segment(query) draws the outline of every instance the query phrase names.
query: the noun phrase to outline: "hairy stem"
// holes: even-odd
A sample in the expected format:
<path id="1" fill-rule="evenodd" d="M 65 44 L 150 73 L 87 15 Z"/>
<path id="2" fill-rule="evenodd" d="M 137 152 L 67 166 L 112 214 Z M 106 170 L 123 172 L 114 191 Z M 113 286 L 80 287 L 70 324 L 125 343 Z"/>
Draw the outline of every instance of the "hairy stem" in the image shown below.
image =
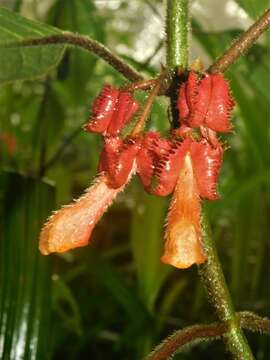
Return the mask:
<path id="1" fill-rule="evenodd" d="M 70 32 L 61 32 L 63 33 L 48 36 L 40 38 L 32 39 L 21 41 L 14 41 L 4 44 L 0 45 L 7 48 L 16 46 L 17 47 L 25 47 L 47 45 L 65 44 L 80 47 L 96 55 L 101 58 L 109 64 L 126 78 L 131 81 L 138 81 L 143 79 L 143 76 L 138 73 L 135 69 L 121 59 L 121 58 L 114 54 L 107 48 L 102 44 L 94 40 L 87 36 L 75 34 Z"/>
<path id="2" fill-rule="evenodd" d="M 188 65 L 188 56 L 189 48 L 188 44 L 189 24 L 189 0 L 167 0 L 167 13 L 166 22 L 167 44 L 167 63 L 168 67 L 174 69 L 179 66 L 185 69 Z"/>
<path id="3" fill-rule="evenodd" d="M 238 319 L 236 315 L 230 294 L 227 287 L 225 279 L 213 239 L 210 232 L 209 225 L 207 221 L 205 213 L 202 216 L 201 227 L 202 225 L 202 241 L 207 260 L 206 262 L 198 267 L 201 279 L 204 284 L 207 291 L 209 300 L 219 319 L 223 323 L 227 325 L 227 330 L 223 336 L 227 348 L 232 355 L 234 359 L 241 360 L 250 360 L 254 359 L 246 339 L 240 327 Z"/>
<path id="4" fill-rule="evenodd" d="M 241 311 L 243 312 L 238 312 L 237 315 L 239 319 L 240 325 L 241 327 L 254 332 L 258 332 L 264 334 L 270 335 L 270 319 L 269 319 L 265 317 L 263 318 L 256 314 L 248 311 Z"/>
<path id="5" fill-rule="evenodd" d="M 214 323 L 207 325 L 196 325 L 188 327 L 177 331 L 164 340 L 160 345 L 158 345 L 148 357 L 147 360 L 165 360 L 170 358 L 182 347 L 187 344 L 196 343 L 203 341 L 210 341 L 219 338 L 223 335 L 226 330 L 226 325 L 219 323 Z"/>
<path id="6" fill-rule="evenodd" d="M 221 72 L 225 71 L 244 53 L 249 49 L 260 36 L 264 32 L 270 27 L 270 9 L 267 9 L 263 15 L 241 36 L 236 40 L 228 50 L 209 67 L 208 71 L 212 73 Z"/>
<path id="7" fill-rule="evenodd" d="M 148 360 L 164 360 L 172 357 L 176 352 L 180 351 L 186 345 L 195 345 L 203 341 L 210 341 L 217 340 L 224 336 L 228 329 L 228 325 L 224 323 L 214 323 L 205 325 L 205 324 L 190 326 L 175 332 L 169 336 L 160 344 L 156 347 L 148 357 Z M 255 332 L 270 334 L 270 319 L 261 317 L 251 312 L 244 311 L 236 313 L 237 318 L 242 328 Z"/>

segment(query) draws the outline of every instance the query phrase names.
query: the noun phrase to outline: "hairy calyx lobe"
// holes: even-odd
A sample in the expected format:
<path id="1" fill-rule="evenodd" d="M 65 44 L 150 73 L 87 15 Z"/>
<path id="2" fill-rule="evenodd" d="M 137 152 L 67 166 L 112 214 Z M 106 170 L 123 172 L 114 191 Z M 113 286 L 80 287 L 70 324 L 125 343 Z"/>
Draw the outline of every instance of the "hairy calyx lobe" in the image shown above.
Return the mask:
<path id="1" fill-rule="evenodd" d="M 181 122 L 185 125 L 191 128 L 197 128 L 203 126 L 217 132 L 229 132 L 231 129 L 230 118 L 234 103 L 233 99 L 231 95 L 228 83 L 220 73 L 212 74 L 204 73 L 199 76 L 195 71 L 190 71 L 187 80 L 180 85 L 179 94 L 177 105 L 179 112 Z"/>
<path id="2" fill-rule="evenodd" d="M 92 107 L 92 111 L 89 122 L 84 127 L 86 131 L 95 133 L 99 133 L 103 135 L 110 136 L 114 136 L 118 135 L 124 127 L 132 118 L 139 109 L 139 105 L 138 103 L 129 92 L 119 89 L 113 87 L 107 84 L 103 88 L 100 93 L 95 99 Z"/>

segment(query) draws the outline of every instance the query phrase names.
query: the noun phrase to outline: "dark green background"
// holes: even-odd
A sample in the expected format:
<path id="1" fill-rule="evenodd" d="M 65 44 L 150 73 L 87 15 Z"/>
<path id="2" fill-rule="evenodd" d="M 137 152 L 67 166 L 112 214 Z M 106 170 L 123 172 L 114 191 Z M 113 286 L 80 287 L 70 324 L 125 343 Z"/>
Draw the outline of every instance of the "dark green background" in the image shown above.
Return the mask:
<path id="1" fill-rule="evenodd" d="M 160 199 L 145 194 L 137 180 L 133 181 L 105 215 L 94 231 L 92 246 L 58 256 L 43 257 L 37 253 L 37 239 L 40 225 L 52 210 L 80 195 L 94 178 L 101 145 L 99 136 L 84 133 L 80 128 L 90 114 L 90 104 L 106 81 L 117 86 L 127 82 L 105 63 L 92 55 L 76 49 L 65 50 L 63 46 L 29 49 L 6 49 L 2 44 L 19 36 L 24 39 L 33 37 L 33 30 L 41 32 L 40 36 L 58 31 L 35 24 L 35 29 L 29 30 L 30 23 L 5 13 L 0 19 L 0 26 L 10 30 L 0 32 L 0 197 L 1 203 L 0 252 L 0 356 L 4 359 L 141 359 L 162 339 L 175 330 L 191 324 L 214 321 L 215 317 L 208 305 L 195 268 L 180 271 L 161 264 L 159 258 L 162 251 L 162 233 L 168 204 L 166 199 Z M 222 200 L 207 205 L 215 239 L 234 302 L 237 309 L 255 311 L 264 316 L 270 316 L 269 256 L 270 248 L 268 232 L 270 211 L 270 114 L 269 110 L 270 94 L 270 32 L 227 72 L 237 105 L 232 120 L 235 130 L 224 139 L 227 148 L 219 188 Z M 89 35 L 112 48 L 146 76 L 150 77 L 157 72 L 164 53 L 164 4 L 160 1 L 117 1 L 63 0 L 22 2 L 17 0 L 1 2 L 15 11 L 59 28 Z M 238 12 L 230 13 L 220 5 L 220 13 L 213 15 L 214 1 L 195 1 L 192 8 L 193 29 L 191 59 L 200 55 L 206 64 L 210 64 L 269 4 L 268 0 L 239 0 Z M 204 343 L 177 355 L 176 359 L 226 359 L 223 344 L 219 342 L 208 344 Z M 163 131 L 168 128 L 167 99 L 161 98 L 155 103 L 149 127 Z M 247 334 L 256 359 L 270 359 L 270 340 L 265 336 Z M 144 94 L 139 92 L 138 97 L 143 100 Z"/>

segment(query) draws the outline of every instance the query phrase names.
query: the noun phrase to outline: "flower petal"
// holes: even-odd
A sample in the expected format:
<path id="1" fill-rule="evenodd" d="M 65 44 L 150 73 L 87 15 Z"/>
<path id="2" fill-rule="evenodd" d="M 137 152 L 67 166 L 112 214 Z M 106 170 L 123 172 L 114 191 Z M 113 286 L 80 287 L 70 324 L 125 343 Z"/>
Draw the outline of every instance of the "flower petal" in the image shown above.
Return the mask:
<path id="1" fill-rule="evenodd" d="M 186 84 L 184 81 L 180 86 L 178 98 L 177 103 L 177 107 L 179 112 L 180 120 L 183 121 L 189 117 L 190 111 L 187 101 L 186 92 Z"/>
<path id="2" fill-rule="evenodd" d="M 218 176 L 222 162 L 223 152 L 223 148 L 219 143 L 215 148 L 204 139 L 199 142 L 192 142 L 191 147 L 191 155 L 193 167 L 196 179 L 198 185 L 199 193 L 202 198 L 210 200 L 214 200 L 218 199 L 217 186 Z"/>
<path id="3" fill-rule="evenodd" d="M 43 228 L 40 235 L 39 249 L 43 255 L 47 255 L 53 252 L 63 252 L 78 247 L 86 246 L 88 242 L 94 227 L 109 206 L 116 197 L 118 193 L 122 191 L 125 185 L 117 189 L 110 188 L 107 184 L 107 179 L 105 175 L 100 175 L 92 186 L 86 190 L 86 193 L 77 200 L 61 209 L 53 214 Z M 135 168 L 129 175 L 130 178 Z"/>
<path id="4" fill-rule="evenodd" d="M 93 104 L 92 113 L 90 121 L 84 127 L 86 131 L 100 133 L 106 135 L 114 136 L 118 135 L 124 126 L 130 121 L 132 117 L 139 108 L 139 104 L 133 97 L 129 92 L 121 90 L 114 88 L 109 85 L 105 85 L 102 90 L 100 94 L 96 98 Z"/>
<path id="5" fill-rule="evenodd" d="M 105 85 L 101 91 L 101 93 L 95 98 L 92 109 L 92 113 L 91 117 L 89 121 L 84 128 L 86 131 L 100 133 L 106 133 L 108 127 L 112 119 L 118 99 L 119 91 L 118 89 L 114 88 L 109 85 Z"/>
<path id="6" fill-rule="evenodd" d="M 165 250 L 163 255 L 161 261 L 181 269 L 187 268 L 194 264 L 198 264 L 202 263 L 206 260 L 201 242 L 201 236 L 200 217 L 201 207 L 196 180 L 194 174 L 190 155 L 189 153 L 185 156 L 184 160 L 173 196 L 167 220 L 167 224 L 165 234 Z"/>
<path id="7" fill-rule="evenodd" d="M 133 98 L 131 94 L 125 91 L 120 91 L 115 111 L 109 125 L 107 129 L 107 135 L 109 135 L 113 136 L 118 135 L 125 125 L 130 121 L 133 116 L 137 111 L 139 109 L 139 105 L 137 101 Z"/>
<path id="8" fill-rule="evenodd" d="M 193 128 L 196 128 L 202 125 L 206 116 L 211 98 L 212 94 L 211 83 L 212 85 L 211 79 L 211 75 L 207 74 L 205 74 L 203 78 L 200 81 L 197 90 L 196 96 L 193 102 L 193 108 L 188 121 L 189 126 Z"/>
<path id="9" fill-rule="evenodd" d="M 186 83 L 186 93 L 187 103 L 189 108 L 191 112 L 194 110 L 194 106 L 196 105 L 196 98 L 198 91 L 198 76 L 195 71 L 190 71 L 188 77 L 188 79 Z"/>
<path id="10" fill-rule="evenodd" d="M 227 81 L 224 78 L 222 74 L 211 74 L 212 93 L 212 97 L 211 95 L 208 111 L 205 120 L 205 125 L 211 129 L 218 132 L 229 132 L 232 127 L 230 123 L 231 112 L 233 108 L 234 104 Z"/>
<path id="11" fill-rule="evenodd" d="M 104 148 L 101 154 L 99 166 L 98 168 L 99 172 L 105 171 L 107 177 L 109 186 L 113 188 L 118 188 L 124 184 L 127 180 L 130 172 L 133 167 L 137 153 L 140 147 L 140 138 L 131 138 L 124 142 L 118 137 L 108 137 L 104 139 L 105 143 Z"/>
<path id="12" fill-rule="evenodd" d="M 143 138 L 141 143 L 141 147 L 137 155 L 137 171 L 140 178 L 146 191 L 151 192 L 151 182 L 155 167 L 158 163 L 161 156 L 165 155 L 171 146 L 169 140 L 161 138 L 160 133 L 153 131 L 149 131 L 151 132 L 146 133 Z"/>
<path id="13" fill-rule="evenodd" d="M 180 120 L 190 127 L 195 128 L 202 126 L 208 127 L 214 131 L 221 132 L 229 132 L 231 128 L 230 120 L 231 114 L 234 104 L 230 91 L 228 83 L 224 78 L 222 74 L 202 74 L 202 78 L 199 80 L 198 75 L 193 71 L 189 71 L 188 80 L 180 85 L 179 94 L 177 104 L 180 116 Z"/>
<path id="14" fill-rule="evenodd" d="M 155 166 L 154 173 L 154 181 L 155 183 L 152 190 L 153 194 L 160 196 L 166 196 L 170 194 L 174 189 L 176 185 L 180 170 L 182 166 L 184 158 L 190 146 L 190 139 L 188 138 L 182 142 L 175 140 L 170 143 L 170 149 L 166 151 L 167 152 L 160 157 L 158 162 Z"/>
<path id="15" fill-rule="evenodd" d="M 198 85 L 197 76 L 196 72 L 192 71 L 190 71 L 188 75 L 188 79 L 180 85 L 179 93 L 177 103 L 177 105 L 180 117 L 180 122 L 185 121 L 189 118 L 193 111 L 195 106 L 196 98 L 198 91 Z"/>

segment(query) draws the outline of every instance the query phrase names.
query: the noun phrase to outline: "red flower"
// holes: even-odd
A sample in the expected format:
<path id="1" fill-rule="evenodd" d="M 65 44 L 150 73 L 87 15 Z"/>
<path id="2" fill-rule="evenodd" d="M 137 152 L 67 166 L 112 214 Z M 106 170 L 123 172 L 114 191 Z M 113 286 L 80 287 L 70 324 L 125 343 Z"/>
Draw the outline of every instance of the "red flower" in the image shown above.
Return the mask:
<path id="1" fill-rule="evenodd" d="M 130 121 L 133 116 L 137 111 L 139 107 L 138 102 L 132 97 L 130 93 L 114 88 L 109 85 L 105 85 L 101 92 L 95 100 L 92 109 L 92 114 L 90 119 L 85 128 L 86 131 L 100 133 L 104 135 L 118 135 L 124 126 Z"/>
<path id="2" fill-rule="evenodd" d="M 86 192 L 83 196 L 69 205 L 64 207 L 52 215 L 41 231 L 39 248 L 42 254 L 46 255 L 52 252 L 63 252 L 78 247 L 87 245 L 93 229 L 95 225 L 119 192 L 121 192 L 132 176 L 136 171 L 136 167 L 135 156 L 138 150 L 138 144 L 134 141 L 124 141 L 116 135 L 117 135 L 138 109 L 139 105 L 131 95 L 127 92 L 105 85 L 102 90 L 100 95 L 95 99 L 93 106 L 91 119 L 85 127 L 86 131 L 101 133 L 109 136 L 105 138 L 104 149 L 102 153 L 99 168 L 100 175 L 96 178 L 95 182 Z"/>
<path id="3" fill-rule="evenodd" d="M 118 188 L 124 184 L 125 184 L 131 171 L 134 166 L 134 162 L 137 154 L 140 148 L 140 139 L 136 138 L 125 141 L 118 137 L 108 137 L 104 139 L 105 144 L 102 152 L 101 153 L 98 169 L 99 172 L 104 172 L 107 174 L 109 186 L 113 188 Z"/>
<path id="4" fill-rule="evenodd" d="M 201 209 L 198 186 L 195 175 L 192 160 L 189 152 L 187 153 L 183 160 L 183 165 L 179 173 L 168 215 L 165 236 L 165 250 L 161 260 L 166 263 L 182 269 L 189 267 L 195 263 L 199 264 L 205 261 L 201 239 L 200 217 Z"/>
<path id="5" fill-rule="evenodd" d="M 163 262 L 173 265 L 179 268 L 185 268 L 190 266 L 195 263 L 199 264 L 205 261 L 201 239 L 201 227 L 200 223 L 201 207 L 201 198 L 206 199 L 213 200 L 217 198 L 217 192 L 216 188 L 218 175 L 221 166 L 223 151 L 220 145 L 216 148 L 213 147 L 204 139 L 198 142 L 190 140 L 190 141 L 185 140 L 182 146 L 181 161 L 178 165 L 176 184 L 174 186 L 174 191 L 168 216 L 165 234 L 165 252 L 162 258 Z M 162 182 L 166 181 L 167 176 L 165 172 L 165 177 Z"/>
<path id="6" fill-rule="evenodd" d="M 165 251 L 161 261 L 180 268 L 186 268 L 195 263 L 199 264 L 205 261 L 201 237 L 201 199 L 216 200 L 218 196 L 216 187 L 223 156 L 223 149 L 214 131 L 226 131 L 230 129 L 229 114 L 233 105 L 227 84 L 220 74 L 210 75 L 204 74 L 200 80 L 195 72 L 190 72 L 187 81 L 180 86 L 178 107 L 183 124 L 171 134 L 171 138 L 162 138 L 158 132 L 148 132 L 144 134 L 135 130 L 131 136 L 123 140 L 120 136 L 120 131 L 138 109 L 138 104 L 128 92 L 105 86 L 93 105 L 92 117 L 86 126 L 87 131 L 103 133 L 104 139 L 104 147 L 101 153 L 98 169 L 99 174 L 95 182 L 81 198 L 52 215 L 42 230 L 40 238 L 40 249 L 43 254 L 54 252 L 62 252 L 76 247 L 85 246 L 88 242 L 95 225 L 120 191 L 124 188 L 134 173 L 138 174 L 146 191 L 158 196 L 166 196 L 173 193 L 165 232 Z M 200 135 L 197 134 L 197 141 L 193 136 L 193 127 L 200 127 Z M 141 129 L 143 117 L 138 120 Z"/>
<path id="7" fill-rule="evenodd" d="M 218 132 L 228 132 L 231 130 L 230 117 L 234 102 L 230 93 L 229 86 L 222 74 L 203 74 L 201 78 L 193 71 L 190 70 L 187 81 L 182 83 L 179 91 L 178 104 L 177 104 L 180 116 L 180 120 L 182 121 L 191 128 L 195 128 L 203 126 Z"/>

